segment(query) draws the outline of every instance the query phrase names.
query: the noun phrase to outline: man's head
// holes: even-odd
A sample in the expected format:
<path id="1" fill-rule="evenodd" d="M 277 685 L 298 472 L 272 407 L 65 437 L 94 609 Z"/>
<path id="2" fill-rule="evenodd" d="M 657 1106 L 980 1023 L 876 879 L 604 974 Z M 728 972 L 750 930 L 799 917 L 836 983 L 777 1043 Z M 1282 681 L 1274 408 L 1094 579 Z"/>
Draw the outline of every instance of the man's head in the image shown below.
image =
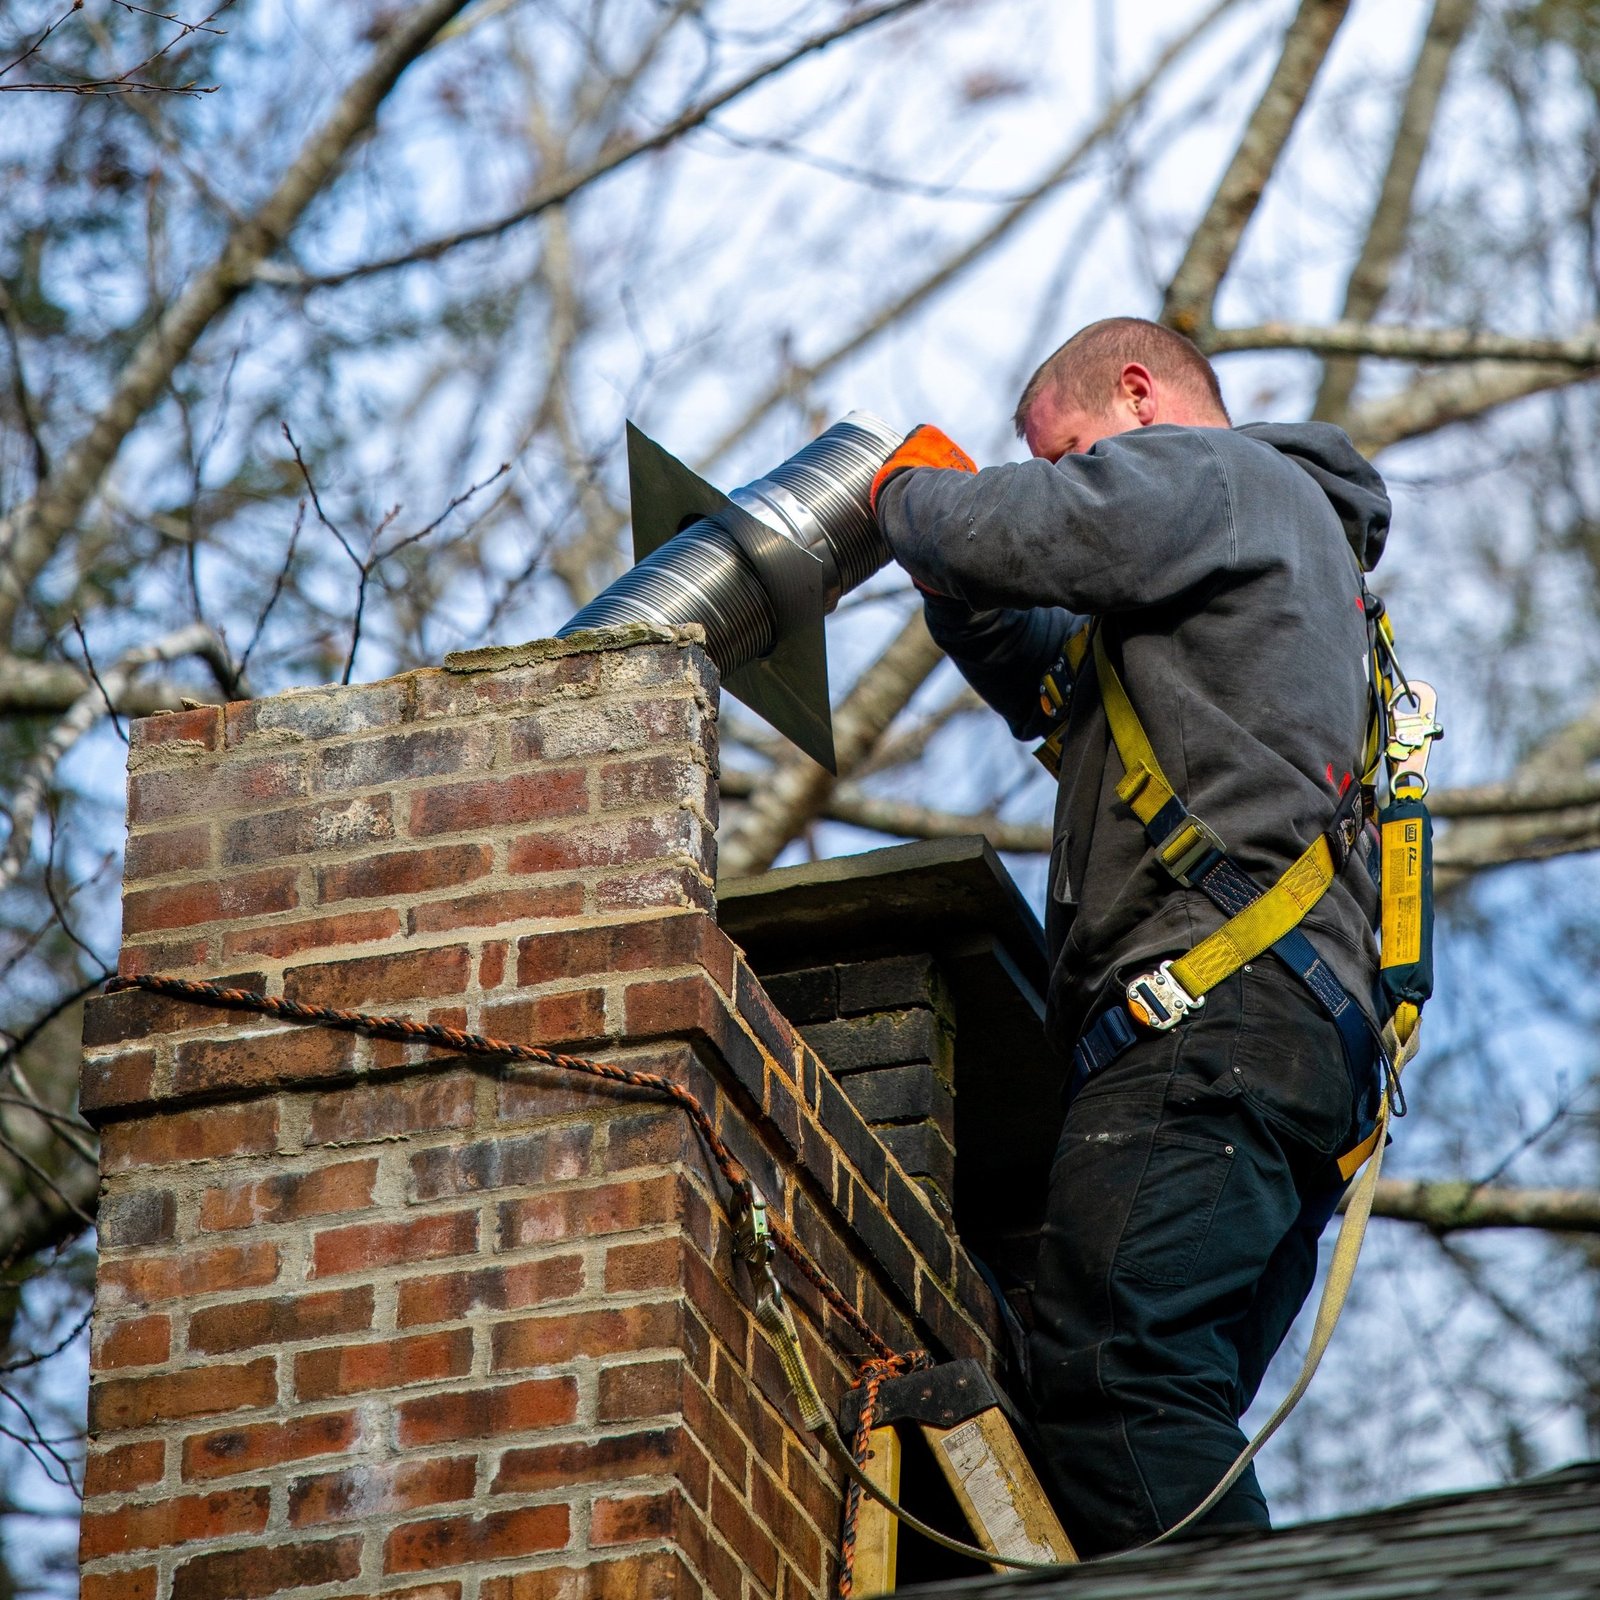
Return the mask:
<path id="1" fill-rule="evenodd" d="M 1014 415 L 1018 436 L 1026 440 L 1034 456 L 1054 460 L 1066 454 L 1085 451 L 1101 439 L 1157 423 L 1223 427 L 1231 425 L 1214 370 L 1199 349 L 1184 336 L 1159 324 L 1135 318 L 1111 318 L 1088 325 L 1049 357 L 1029 380 Z"/>

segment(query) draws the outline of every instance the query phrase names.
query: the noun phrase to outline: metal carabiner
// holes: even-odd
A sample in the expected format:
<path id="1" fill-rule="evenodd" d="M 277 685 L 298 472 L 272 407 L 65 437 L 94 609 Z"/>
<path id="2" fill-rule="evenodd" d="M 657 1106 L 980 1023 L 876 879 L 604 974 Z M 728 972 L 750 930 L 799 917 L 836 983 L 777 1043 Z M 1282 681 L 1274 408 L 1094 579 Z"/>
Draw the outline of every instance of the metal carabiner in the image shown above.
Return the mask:
<path id="1" fill-rule="evenodd" d="M 1426 768 L 1433 741 L 1443 738 L 1443 728 L 1436 718 L 1437 694 L 1432 686 L 1420 680 L 1413 680 L 1393 693 L 1388 703 L 1389 736 L 1384 747 L 1390 770 L 1390 793 L 1396 799 L 1422 800 L 1429 790 Z M 1412 709 L 1400 709 L 1408 701 Z"/>

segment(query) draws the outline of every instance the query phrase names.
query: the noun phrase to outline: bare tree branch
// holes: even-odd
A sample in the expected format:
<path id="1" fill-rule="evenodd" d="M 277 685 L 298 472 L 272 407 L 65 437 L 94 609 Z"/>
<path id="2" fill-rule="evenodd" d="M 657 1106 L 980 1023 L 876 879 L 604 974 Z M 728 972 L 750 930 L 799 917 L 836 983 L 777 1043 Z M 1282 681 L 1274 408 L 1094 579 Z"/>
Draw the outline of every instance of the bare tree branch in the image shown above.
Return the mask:
<path id="1" fill-rule="evenodd" d="M 426 49 L 436 34 L 470 0 L 425 0 L 403 17 L 379 47 L 365 71 L 346 90 L 331 115 L 306 142 L 264 205 L 232 230 L 216 261 L 196 275 L 136 348 L 119 375 L 115 391 L 86 434 L 74 443 L 35 494 L 0 524 L 0 639 L 9 638 L 14 619 L 32 584 L 95 493 L 127 434 L 166 391 L 173 373 L 211 323 L 252 283 L 256 267 L 282 244 L 310 202 L 326 186 L 406 67 Z"/>
<path id="2" fill-rule="evenodd" d="M 1600 1233 L 1600 1190 L 1529 1188 L 1480 1185 L 1467 1181 L 1384 1179 L 1378 1181 L 1372 1215 L 1420 1224 L 1437 1233 L 1486 1228 L 1519 1228 L 1578 1233 Z"/>
<path id="3" fill-rule="evenodd" d="M 1386 359 L 1437 362 L 1479 361 L 1559 363 L 1585 371 L 1600 367 L 1600 326 L 1568 338 L 1534 338 L 1455 328 L 1432 329 L 1343 321 L 1325 325 L 1282 322 L 1270 322 L 1250 327 L 1211 330 L 1204 339 L 1210 354 L 1269 349 L 1294 349 L 1322 355 L 1372 356 Z"/>
<path id="4" fill-rule="evenodd" d="M 1476 0 L 1436 0 L 1398 118 L 1390 156 L 1363 245 L 1347 284 L 1341 323 L 1361 323 L 1372 319 L 1383 303 L 1410 224 L 1415 188 L 1452 60 L 1473 16 Z M 1352 359 L 1328 361 L 1313 408 L 1313 417 L 1343 424 L 1357 375 L 1358 363 Z"/>
<path id="5" fill-rule="evenodd" d="M 704 123 L 713 114 L 803 58 L 869 26 L 924 4 L 927 0 L 885 0 L 807 38 L 785 54 L 758 67 L 649 134 L 620 145 L 583 166 L 563 172 L 541 184 L 526 202 L 498 219 L 461 230 L 398 253 L 335 272 L 315 276 L 259 263 L 255 274 L 261 282 L 298 289 L 336 287 L 357 279 L 437 258 L 462 245 L 495 237 L 570 199 L 575 193 L 646 153 L 659 149 Z"/>
<path id="6" fill-rule="evenodd" d="M 63 714 L 92 686 L 87 675 L 68 663 L 41 662 L 0 654 L 0 716 Z M 182 708 L 186 700 L 206 698 L 202 692 L 157 679 L 132 683 L 115 702 L 115 709 L 121 714 L 139 717 Z"/>
<path id="7" fill-rule="evenodd" d="M 1216 295 L 1344 17 L 1350 0 L 1303 0 L 1289 27 L 1277 65 L 1168 288 L 1162 315 L 1165 323 L 1198 340 L 1210 326 Z"/>
<path id="8" fill-rule="evenodd" d="M 865 758 L 915 692 L 944 657 L 929 634 L 919 605 L 883 654 L 869 666 L 834 714 L 835 751 L 840 774 L 849 773 Z M 744 816 L 719 847 L 719 872 L 731 878 L 764 870 L 791 839 L 821 812 L 837 780 L 810 757 L 795 750 L 763 781 Z"/>
<path id="9" fill-rule="evenodd" d="M 224 645 L 208 626 L 193 623 L 148 646 L 128 652 L 81 695 L 51 731 L 21 776 L 10 805 L 11 831 L 0 857 L 0 891 L 14 880 L 26 862 L 31 845 L 34 823 L 59 761 L 107 710 L 107 705 L 121 700 L 135 671 L 155 661 L 171 661 L 191 654 L 227 664 L 220 670 L 233 673 Z"/>

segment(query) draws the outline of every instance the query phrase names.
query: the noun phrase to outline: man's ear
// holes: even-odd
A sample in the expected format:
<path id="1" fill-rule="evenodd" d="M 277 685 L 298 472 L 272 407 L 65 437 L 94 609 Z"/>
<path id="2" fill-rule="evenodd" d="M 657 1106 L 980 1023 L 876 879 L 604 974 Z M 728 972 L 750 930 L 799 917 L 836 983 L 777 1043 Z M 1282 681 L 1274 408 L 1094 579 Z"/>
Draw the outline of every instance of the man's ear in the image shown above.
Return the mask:
<path id="1" fill-rule="evenodd" d="M 1159 409 L 1156 398 L 1154 381 L 1148 369 L 1138 363 L 1127 363 L 1122 370 L 1117 403 L 1118 408 L 1126 407 L 1130 409 L 1138 426 L 1150 426 L 1158 420 Z"/>

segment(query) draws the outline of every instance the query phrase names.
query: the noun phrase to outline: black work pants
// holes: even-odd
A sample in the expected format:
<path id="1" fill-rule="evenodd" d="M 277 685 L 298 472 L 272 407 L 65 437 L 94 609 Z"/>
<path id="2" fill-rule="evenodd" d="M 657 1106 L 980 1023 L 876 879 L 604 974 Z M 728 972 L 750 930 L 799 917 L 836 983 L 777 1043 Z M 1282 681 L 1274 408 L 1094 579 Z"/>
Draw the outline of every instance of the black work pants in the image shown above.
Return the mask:
<path id="1" fill-rule="evenodd" d="M 1314 1281 L 1317 1242 L 1341 1187 L 1332 1157 L 1353 1142 L 1357 1098 L 1337 1030 L 1299 979 L 1267 956 L 1221 983 L 1178 1029 L 1141 1039 L 1082 1088 L 1069 1107 L 1054 1164 L 1037 1280 L 1032 1363 L 1037 1418 L 1058 1511 L 1081 1556 L 1091 1556 L 1143 1543 L 1180 1520 L 1214 1488 L 1246 1441 L 1237 1423 Z M 1251 1469 L 1195 1530 L 1269 1526 L 1267 1507 Z"/>

